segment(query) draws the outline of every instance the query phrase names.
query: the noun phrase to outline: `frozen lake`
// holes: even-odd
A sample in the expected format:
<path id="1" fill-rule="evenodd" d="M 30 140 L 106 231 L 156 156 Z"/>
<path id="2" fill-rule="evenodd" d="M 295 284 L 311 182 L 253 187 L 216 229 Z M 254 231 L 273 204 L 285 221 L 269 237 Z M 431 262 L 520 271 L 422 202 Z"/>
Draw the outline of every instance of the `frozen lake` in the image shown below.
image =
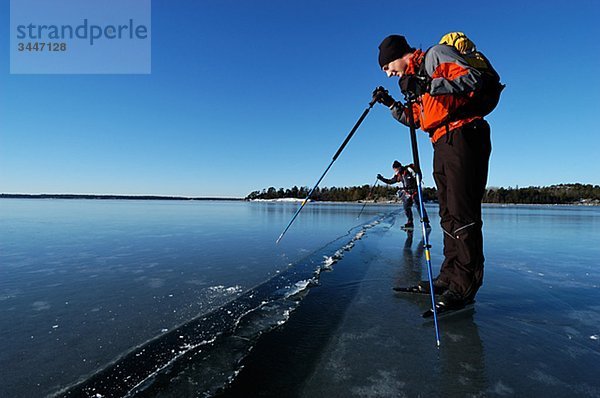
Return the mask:
<path id="1" fill-rule="evenodd" d="M 415 282 L 426 275 L 419 230 L 410 235 L 399 229 L 405 218 L 396 206 L 367 206 L 359 221 L 360 204 L 309 204 L 279 246 L 273 244 L 298 204 L 233 202 L 60 200 L 0 200 L 0 320 L 0 396 L 36 397 L 54 394 L 70 396 L 132 396 L 277 395 L 284 389 L 294 396 L 535 396 L 600 396 L 598 374 L 600 354 L 600 209 L 589 207 L 491 206 L 484 209 L 486 276 L 474 310 L 441 321 L 442 347 L 436 350 L 432 324 L 420 318 L 428 303 L 427 299 L 394 295 L 392 286 Z M 441 237 L 435 207 L 431 207 L 433 264 L 436 269 L 441 260 Z"/>

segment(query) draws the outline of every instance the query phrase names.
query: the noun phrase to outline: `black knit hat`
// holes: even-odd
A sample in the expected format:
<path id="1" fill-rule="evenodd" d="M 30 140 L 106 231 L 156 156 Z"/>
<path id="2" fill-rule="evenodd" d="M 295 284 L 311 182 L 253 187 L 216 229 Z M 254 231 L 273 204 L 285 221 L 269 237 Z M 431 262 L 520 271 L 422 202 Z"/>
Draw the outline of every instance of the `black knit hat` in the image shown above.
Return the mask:
<path id="1" fill-rule="evenodd" d="M 397 59 L 402 58 L 406 54 L 415 51 L 415 48 L 410 47 L 406 40 L 404 36 L 398 35 L 390 35 L 383 40 L 379 46 L 379 61 L 380 67 L 382 67 Z"/>
<path id="2" fill-rule="evenodd" d="M 393 163 L 392 168 L 402 168 L 402 164 L 398 161 L 396 159 Z"/>

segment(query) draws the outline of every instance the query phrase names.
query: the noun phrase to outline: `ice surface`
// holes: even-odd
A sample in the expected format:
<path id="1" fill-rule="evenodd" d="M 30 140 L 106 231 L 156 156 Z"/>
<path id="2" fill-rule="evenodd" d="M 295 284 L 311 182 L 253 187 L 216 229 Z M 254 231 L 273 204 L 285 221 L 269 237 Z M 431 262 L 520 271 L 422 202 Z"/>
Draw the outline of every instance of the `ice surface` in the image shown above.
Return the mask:
<path id="1" fill-rule="evenodd" d="M 3 377 L 0 396 L 44 396 L 109 366 L 107 385 L 117 386 L 119 380 L 150 389 L 147 396 L 185 396 L 191 385 L 210 392 L 244 375 L 246 355 L 262 346 L 263 338 L 273 335 L 290 348 L 288 355 L 276 350 L 283 376 L 271 368 L 263 388 L 276 381 L 299 396 L 350 396 L 357 394 L 379 396 L 504 396 L 600 396 L 600 387 L 595 374 L 600 357 L 597 348 L 600 314 L 598 303 L 600 213 L 598 209 L 485 208 L 486 277 L 473 314 L 442 321 L 442 349 L 433 349 L 432 327 L 420 320 L 428 302 L 394 295 L 390 287 L 423 278 L 424 262 L 419 230 L 411 234 L 400 230 L 404 214 L 375 220 L 353 229 L 360 205 L 323 205 L 307 207 L 286 241 L 276 248 L 272 242 L 295 209 L 293 205 L 265 203 L 116 203 L 118 210 L 107 203 L 80 203 L 81 211 L 73 211 L 73 201 L 61 210 L 10 209 L 9 227 L 0 232 L 4 247 L 0 253 L 0 309 L 6 324 L 1 332 Z M 441 231 L 435 227 L 431 233 L 433 267 L 442 262 Z M 123 356 L 132 351 L 135 365 L 110 370 L 110 363 L 123 364 Z M 296 372 L 292 364 L 300 362 L 308 369 L 315 373 Z M 160 348 L 151 359 L 144 343 Z M 296 330 L 293 340 L 284 338 L 289 330 Z M 215 341 L 207 332 L 222 333 Z M 123 396 L 96 390 L 93 394 Z M 137 381 L 136 373 L 151 369 Z M 432 226 L 438 222 L 432 207 Z M 334 270 L 319 275 L 320 268 Z M 310 344 L 315 344 L 313 353 L 306 350 Z"/>

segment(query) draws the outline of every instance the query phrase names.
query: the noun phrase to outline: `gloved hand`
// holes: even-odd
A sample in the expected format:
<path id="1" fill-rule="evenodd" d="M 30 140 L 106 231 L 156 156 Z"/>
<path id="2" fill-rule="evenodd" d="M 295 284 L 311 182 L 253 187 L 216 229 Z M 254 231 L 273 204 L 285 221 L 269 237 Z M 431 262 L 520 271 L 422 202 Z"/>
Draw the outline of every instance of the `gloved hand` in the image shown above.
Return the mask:
<path id="1" fill-rule="evenodd" d="M 429 92 L 430 87 L 431 79 L 428 75 L 423 76 L 419 76 L 413 74 L 409 75 L 403 75 L 400 79 L 399 83 L 402 93 L 409 97 L 413 97 L 414 96 L 418 97 L 424 94 Z"/>
<path id="2" fill-rule="evenodd" d="M 379 180 L 383 180 L 384 177 L 380 174 L 377 174 L 376 178 Z"/>
<path id="3" fill-rule="evenodd" d="M 384 87 L 380 86 L 373 91 L 373 98 L 375 101 L 380 103 L 388 107 L 391 107 L 396 101 L 390 96 L 388 92 Z"/>

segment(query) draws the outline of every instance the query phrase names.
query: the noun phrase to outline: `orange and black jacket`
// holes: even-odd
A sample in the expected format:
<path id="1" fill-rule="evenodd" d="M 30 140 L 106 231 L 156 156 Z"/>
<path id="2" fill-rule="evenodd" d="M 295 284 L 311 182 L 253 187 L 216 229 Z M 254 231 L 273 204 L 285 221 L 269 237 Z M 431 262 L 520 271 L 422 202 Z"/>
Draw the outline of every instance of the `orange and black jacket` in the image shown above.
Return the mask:
<path id="1" fill-rule="evenodd" d="M 412 109 L 416 126 L 429 134 L 433 143 L 448 132 L 482 117 L 480 116 L 462 118 L 454 116 L 460 111 L 461 107 L 469 102 L 473 94 L 481 85 L 481 72 L 469 65 L 454 47 L 446 45 L 435 45 L 425 53 L 418 49 L 410 59 L 408 67 L 405 74 L 415 74 L 420 70 L 425 72 L 431 79 L 430 89 L 413 104 Z M 402 123 L 408 125 L 408 110 L 398 103 L 392 107 L 392 115 Z"/>

